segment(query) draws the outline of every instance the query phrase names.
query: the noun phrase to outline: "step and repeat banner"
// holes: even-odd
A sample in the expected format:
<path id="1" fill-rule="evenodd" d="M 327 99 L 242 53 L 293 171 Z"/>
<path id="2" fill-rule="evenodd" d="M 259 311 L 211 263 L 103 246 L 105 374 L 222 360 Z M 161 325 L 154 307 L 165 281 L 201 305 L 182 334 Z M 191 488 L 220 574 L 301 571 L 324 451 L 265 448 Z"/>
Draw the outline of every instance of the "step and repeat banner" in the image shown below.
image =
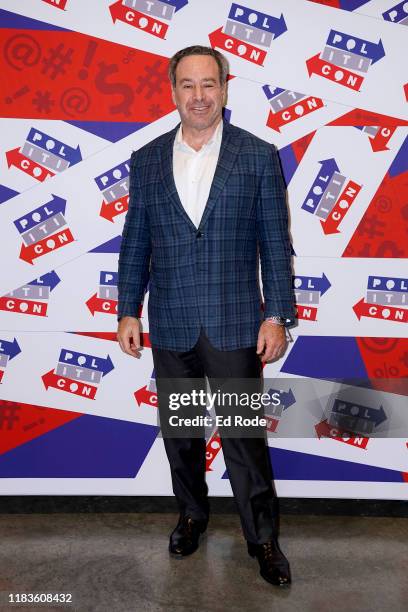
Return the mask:
<path id="1" fill-rule="evenodd" d="M 122 229 L 128 205 L 130 153 L 173 127 L 180 121 L 171 99 L 167 72 L 168 58 L 179 49 L 194 44 L 210 45 L 226 54 L 232 69 L 225 118 L 277 146 L 288 190 L 294 265 L 293 280 L 298 319 L 285 355 L 262 369 L 264 377 L 283 393 L 280 408 L 272 407 L 268 417 L 268 440 L 277 493 L 281 496 L 408 499 L 408 420 L 405 384 L 408 372 L 408 282 L 407 278 L 408 218 L 408 3 L 389 0 L 273 0 L 252 0 L 243 4 L 222 0 L 0 0 L 0 31 L 2 90 L 0 98 L 0 494 L 72 494 L 171 495 L 170 472 L 158 424 L 155 377 L 149 339 L 148 290 L 140 307 L 144 347 L 139 361 L 124 354 L 116 341 L 117 269 Z M 232 495 L 217 430 L 212 430 L 207 438 L 207 479 L 211 495 Z"/>

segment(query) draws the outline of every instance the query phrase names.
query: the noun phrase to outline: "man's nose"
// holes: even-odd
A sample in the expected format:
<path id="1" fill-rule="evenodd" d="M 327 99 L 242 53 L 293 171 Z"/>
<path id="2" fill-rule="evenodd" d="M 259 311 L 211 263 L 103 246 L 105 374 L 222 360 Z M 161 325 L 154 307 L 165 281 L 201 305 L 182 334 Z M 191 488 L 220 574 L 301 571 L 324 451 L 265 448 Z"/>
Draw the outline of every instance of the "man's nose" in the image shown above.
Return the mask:
<path id="1" fill-rule="evenodd" d="M 193 91 L 194 97 L 195 99 L 200 100 L 204 97 L 204 90 L 200 85 L 196 85 L 198 86 L 195 86 Z"/>

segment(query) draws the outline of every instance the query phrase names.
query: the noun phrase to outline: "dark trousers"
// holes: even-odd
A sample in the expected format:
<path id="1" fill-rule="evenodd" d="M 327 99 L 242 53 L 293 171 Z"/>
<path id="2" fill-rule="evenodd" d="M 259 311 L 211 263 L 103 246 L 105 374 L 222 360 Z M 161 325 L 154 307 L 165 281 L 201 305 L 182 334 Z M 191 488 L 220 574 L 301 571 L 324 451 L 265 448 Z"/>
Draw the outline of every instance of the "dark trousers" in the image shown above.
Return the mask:
<path id="1" fill-rule="evenodd" d="M 264 543 L 276 535 L 276 497 L 271 480 L 271 469 L 265 436 L 259 437 L 223 437 L 220 429 L 222 450 L 235 500 L 237 504 L 244 536 L 249 541 L 256 544 Z M 202 380 L 203 386 L 206 375 L 211 388 L 211 380 L 223 378 L 256 378 L 260 380 L 262 365 L 254 347 L 225 351 L 221 351 L 212 345 L 201 327 L 200 336 L 195 346 L 190 351 L 180 352 L 152 347 L 152 351 L 157 385 L 159 414 L 161 420 L 165 410 L 167 419 L 168 409 L 162 394 L 161 380 L 176 378 Z M 173 489 L 181 514 L 188 514 L 197 520 L 208 521 L 209 511 L 208 488 L 205 480 L 206 460 L 206 442 L 204 437 L 168 437 L 163 434 L 163 439 L 170 466 Z"/>

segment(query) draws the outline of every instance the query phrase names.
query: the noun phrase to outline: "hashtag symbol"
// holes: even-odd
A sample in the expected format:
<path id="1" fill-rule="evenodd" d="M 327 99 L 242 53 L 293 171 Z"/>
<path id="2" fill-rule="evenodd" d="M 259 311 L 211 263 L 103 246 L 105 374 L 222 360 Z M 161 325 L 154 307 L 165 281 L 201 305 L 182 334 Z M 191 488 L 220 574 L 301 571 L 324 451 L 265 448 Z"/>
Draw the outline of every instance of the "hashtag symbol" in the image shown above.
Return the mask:
<path id="1" fill-rule="evenodd" d="M 141 93 L 145 89 L 147 89 L 147 92 L 145 96 L 146 99 L 150 99 L 154 94 L 162 92 L 162 85 L 167 78 L 167 72 L 166 67 L 160 71 L 159 69 L 163 62 L 159 60 L 150 66 L 145 66 L 145 70 L 146 74 L 142 76 L 137 77 L 139 84 L 136 90 L 136 93 Z"/>
<path id="2" fill-rule="evenodd" d="M 17 413 L 20 408 L 19 406 L 0 406 L 0 430 L 5 429 L 12 430 L 15 422 L 19 421 L 19 416 L 18 418 Z"/>
<path id="3" fill-rule="evenodd" d="M 384 232 L 378 230 L 386 225 L 383 221 L 379 221 L 376 215 L 372 215 L 371 217 L 366 217 L 368 216 L 363 217 L 358 226 L 357 230 L 360 235 L 366 235 L 370 238 L 374 238 L 376 236 L 383 236 Z"/>
<path id="4" fill-rule="evenodd" d="M 41 73 L 45 74 L 49 73 L 50 78 L 53 80 L 60 74 L 64 74 L 66 71 L 64 67 L 65 66 L 72 63 L 71 56 L 72 58 L 73 49 L 71 48 L 68 49 L 64 55 L 63 50 L 65 46 L 62 42 L 54 49 L 52 48 L 48 49 L 49 57 L 42 60 L 44 65 Z"/>

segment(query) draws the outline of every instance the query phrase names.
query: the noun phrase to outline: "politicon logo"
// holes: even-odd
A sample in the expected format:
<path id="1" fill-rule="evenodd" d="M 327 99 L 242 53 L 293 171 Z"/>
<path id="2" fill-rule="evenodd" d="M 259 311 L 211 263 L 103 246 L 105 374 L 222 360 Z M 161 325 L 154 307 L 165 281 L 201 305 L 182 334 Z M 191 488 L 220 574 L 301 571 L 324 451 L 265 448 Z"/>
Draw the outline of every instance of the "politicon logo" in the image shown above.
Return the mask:
<path id="1" fill-rule="evenodd" d="M 0 310 L 12 313 L 17 313 L 24 316 L 35 316 L 46 317 L 51 293 L 60 282 L 61 279 L 55 271 L 51 272 L 41 276 L 26 284 L 0 297 Z"/>
<path id="2" fill-rule="evenodd" d="M 58 249 L 65 247 L 75 240 L 65 218 L 66 200 L 60 197 L 53 195 L 51 200 L 15 220 L 14 224 L 18 231 L 23 241 L 19 258 L 33 265 L 34 260 Z"/>
<path id="3" fill-rule="evenodd" d="M 301 209 L 319 218 L 323 232 L 327 235 L 341 233 L 339 226 L 360 192 L 362 186 L 357 183 L 340 172 L 339 168 L 334 158 L 331 158 L 319 161 L 321 167 L 314 179 L 307 195 L 301 206 Z"/>
<path id="4" fill-rule="evenodd" d="M 44 385 L 46 389 L 51 388 L 73 394 L 88 399 L 95 399 L 96 394 L 103 377 L 110 373 L 115 368 L 109 354 L 106 358 L 62 348 L 59 357 L 57 365 L 55 369 L 48 372 L 41 377 Z"/>
<path id="5" fill-rule="evenodd" d="M 82 161 L 82 155 L 79 145 L 75 148 L 41 131 L 36 128 L 32 127 L 29 132 L 22 146 L 6 152 L 7 163 L 9 168 L 13 166 L 17 168 L 40 182 L 42 182 L 51 177 Z"/>
<path id="6" fill-rule="evenodd" d="M 114 218 L 119 215 L 128 210 L 129 196 L 129 183 L 130 159 L 129 159 L 107 170 L 102 174 L 98 176 L 94 179 L 103 197 L 102 205 L 100 211 L 100 216 L 114 223 Z"/>
<path id="7" fill-rule="evenodd" d="M 362 299 L 353 306 L 353 310 L 359 320 L 364 317 L 402 323 L 408 323 L 408 278 L 403 278 L 376 276 L 368 276 L 366 294 Z"/>
<path id="8" fill-rule="evenodd" d="M 313 74 L 331 81 L 343 87 L 360 92 L 365 76 L 374 64 L 386 56 L 381 38 L 378 43 L 367 40 L 336 30 L 330 30 L 323 51 L 305 61 L 310 78 Z"/>
<path id="9" fill-rule="evenodd" d="M 117 271 L 109 271 L 101 270 L 99 276 L 99 283 L 97 291 L 87 300 L 86 305 L 94 317 L 96 312 L 113 315 L 117 315 L 118 293 L 117 283 L 118 281 L 118 275 Z"/>
<path id="10" fill-rule="evenodd" d="M 145 32 L 153 36 L 163 39 L 165 38 L 171 21 L 173 20 L 175 13 L 188 4 L 188 0 L 120 0 L 109 6 L 109 9 L 113 22 L 120 21 Z"/>
<path id="11" fill-rule="evenodd" d="M 322 277 L 306 276 L 293 276 L 292 282 L 294 290 L 297 314 L 297 318 L 299 319 L 311 321 L 317 321 L 318 309 L 321 297 L 330 289 L 331 283 L 323 272 Z"/>
<path id="12" fill-rule="evenodd" d="M 269 85 L 264 85 L 262 88 L 271 108 L 267 121 L 267 126 L 280 133 L 282 127 L 316 111 L 325 106 L 324 101 L 320 98 L 278 87 L 274 87 Z"/>
<path id="13" fill-rule="evenodd" d="M 232 3 L 225 25 L 209 34 L 210 43 L 213 48 L 217 47 L 227 52 L 237 56 L 248 62 L 262 66 L 265 60 L 268 51 L 271 46 L 272 41 L 286 32 L 287 28 L 283 13 L 279 17 L 275 17 L 269 14 L 263 13 L 242 5 Z"/>

